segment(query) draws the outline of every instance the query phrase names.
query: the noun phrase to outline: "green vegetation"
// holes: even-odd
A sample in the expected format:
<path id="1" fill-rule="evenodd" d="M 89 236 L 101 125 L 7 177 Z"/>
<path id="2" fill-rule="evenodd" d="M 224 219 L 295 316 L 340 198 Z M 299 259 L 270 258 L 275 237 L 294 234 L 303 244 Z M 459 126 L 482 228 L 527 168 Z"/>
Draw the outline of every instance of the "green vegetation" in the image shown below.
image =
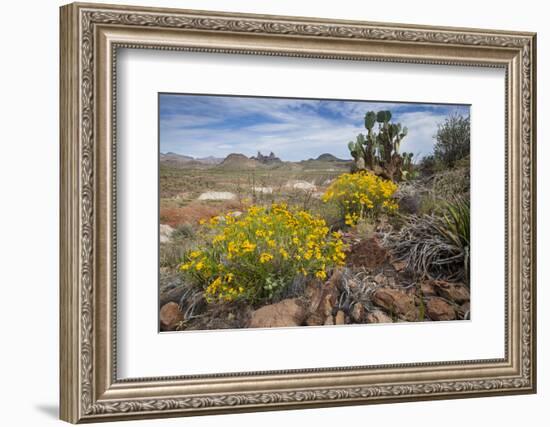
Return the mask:
<path id="1" fill-rule="evenodd" d="M 470 156 L 470 116 L 465 117 L 457 114 L 452 114 L 446 118 L 444 122 L 439 124 L 437 132 L 435 136 L 436 142 L 434 146 L 434 154 L 423 157 L 419 163 L 418 167 L 418 171 L 422 176 L 427 177 L 440 172 L 451 171 L 456 168 L 469 170 Z M 469 179 L 467 185 L 469 186 Z"/>
<path id="2" fill-rule="evenodd" d="M 386 180 L 379 177 L 370 172 L 363 171 L 353 174 L 342 174 L 332 183 L 322 197 L 323 201 L 328 202 L 336 203 L 346 224 L 350 226 L 356 225 L 360 219 L 368 218 L 375 221 L 382 213 L 390 213 L 396 210 L 398 206 L 392 198 L 397 189 L 397 185 L 390 180 Z"/>
<path id="3" fill-rule="evenodd" d="M 444 122 L 438 126 L 438 130 L 436 136 L 436 143 L 434 147 L 434 155 L 435 159 L 447 167 L 454 167 L 457 162 L 470 154 L 470 116 L 464 117 L 457 114 L 453 114 L 446 118 Z"/>
<path id="4" fill-rule="evenodd" d="M 207 231 L 206 242 L 197 249 L 186 253 L 184 261 L 180 268 L 191 282 L 204 290 L 205 297 L 208 302 L 230 302 L 238 300 L 244 300 L 253 304 L 269 302 L 282 293 L 289 287 L 298 275 L 315 277 L 322 280 L 327 279 L 327 272 L 335 266 L 344 264 L 343 243 L 338 232 L 330 233 L 324 220 L 304 211 L 293 211 L 283 204 L 274 204 L 267 208 L 256 206 L 249 207 L 246 212 L 236 217 L 232 212 L 222 217 L 215 217 L 203 225 Z"/>
<path id="5" fill-rule="evenodd" d="M 315 159 L 292 162 L 281 161 L 273 153 L 249 158 L 237 152 L 209 164 L 173 157 L 160 164 L 160 223 L 166 226 L 166 237 L 160 247 L 161 275 L 177 276 L 185 288 L 180 304 L 186 322 L 210 315 L 214 310 L 227 318 L 225 308 L 239 306 L 238 319 L 246 319 L 247 311 L 291 297 L 304 298 L 306 286 L 327 284 L 340 273 L 340 300 L 335 307 L 346 310 L 347 319 L 352 317 L 352 307 L 372 308 L 371 294 L 380 286 L 400 287 L 396 280 L 402 275 L 418 289 L 425 278 L 469 282 L 470 212 L 469 117 L 450 115 L 438 128 L 434 153 L 415 164 L 413 153 L 400 153 L 400 146 L 408 134 L 407 128 L 393 121 L 391 111 L 368 111 L 364 120 L 366 132 L 347 145 L 353 160 L 341 160 L 326 152 Z M 420 292 L 418 319 L 427 316 L 424 298 Z M 364 266 L 366 262 L 379 269 L 375 275 Z M 386 281 L 385 272 L 392 269 L 395 274 Z M 357 309 L 356 318 L 366 315 Z M 398 312 L 390 315 L 397 321 Z"/>
<path id="6" fill-rule="evenodd" d="M 348 147 L 355 162 L 355 170 L 361 171 L 367 169 L 376 173 L 388 179 L 398 182 L 406 179 L 410 179 L 413 169 L 412 158 L 414 153 L 399 153 L 400 145 L 402 141 L 408 134 L 408 129 L 400 124 L 391 122 L 392 115 L 390 111 L 370 111 L 365 114 L 364 124 L 367 131 L 366 136 L 361 133 L 357 136 L 356 141 L 352 141 L 348 143 Z M 378 122 L 378 128 L 374 128 Z"/>
<path id="7" fill-rule="evenodd" d="M 470 207 L 468 199 L 456 199 L 451 201 L 444 202 L 444 210 L 442 215 L 433 215 L 410 216 L 405 218 L 405 222 L 399 232 L 387 236 L 388 242 L 397 258 L 406 262 L 409 269 L 424 278 L 452 280 L 469 282 L 469 250 L 470 228 Z"/>

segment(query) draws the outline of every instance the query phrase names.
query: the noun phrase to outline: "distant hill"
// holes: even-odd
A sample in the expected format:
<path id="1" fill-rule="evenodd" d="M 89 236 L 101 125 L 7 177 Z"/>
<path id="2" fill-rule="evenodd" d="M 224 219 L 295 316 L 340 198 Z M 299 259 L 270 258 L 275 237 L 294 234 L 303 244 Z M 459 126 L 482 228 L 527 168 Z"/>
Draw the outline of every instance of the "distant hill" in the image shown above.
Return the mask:
<path id="1" fill-rule="evenodd" d="M 221 163 L 224 159 L 211 156 L 200 158 L 195 158 L 191 156 L 184 155 L 171 152 L 165 153 L 160 153 L 160 162 L 174 166 L 188 166 L 197 165 L 195 166 L 204 165 L 215 165 Z"/>
<path id="2" fill-rule="evenodd" d="M 219 164 L 225 159 L 212 156 L 207 156 L 209 157 L 198 158 L 195 160 L 201 163 L 211 165 Z"/>
<path id="3" fill-rule="evenodd" d="M 171 152 L 166 152 L 168 153 L 160 153 L 160 161 L 182 162 L 184 163 L 187 162 L 192 161 L 195 159 L 193 157 L 179 154 Z"/>
<path id="4" fill-rule="evenodd" d="M 317 161 L 338 162 L 342 162 L 346 161 L 346 160 L 338 158 L 335 156 L 329 153 L 323 153 L 316 158 Z"/>
<path id="5" fill-rule="evenodd" d="M 239 153 L 230 153 L 220 164 L 221 167 L 232 168 L 245 168 L 250 169 L 255 168 L 261 165 L 261 163 L 254 159 Z"/>
<path id="6" fill-rule="evenodd" d="M 316 158 L 312 158 L 305 160 L 300 161 L 299 164 L 306 168 L 317 169 L 319 170 L 327 168 L 345 168 L 349 167 L 351 160 L 341 159 L 329 153 L 323 153 Z"/>
<path id="7" fill-rule="evenodd" d="M 290 170 L 299 170 L 305 167 L 309 169 L 342 168 L 348 167 L 350 160 L 341 159 L 329 153 L 324 153 L 315 158 L 294 162 L 283 161 L 272 152 L 268 155 L 265 155 L 260 152 L 255 156 L 249 157 L 240 153 L 232 153 L 224 158 L 209 156 L 201 158 L 195 158 L 191 156 L 170 152 L 165 153 L 160 153 L 160 163 L 166 166 L 178 168 L 201 168 L 219 167 L 229 169 L 251 169 L 262 168 L 275 169 L 286 168 Z"/>

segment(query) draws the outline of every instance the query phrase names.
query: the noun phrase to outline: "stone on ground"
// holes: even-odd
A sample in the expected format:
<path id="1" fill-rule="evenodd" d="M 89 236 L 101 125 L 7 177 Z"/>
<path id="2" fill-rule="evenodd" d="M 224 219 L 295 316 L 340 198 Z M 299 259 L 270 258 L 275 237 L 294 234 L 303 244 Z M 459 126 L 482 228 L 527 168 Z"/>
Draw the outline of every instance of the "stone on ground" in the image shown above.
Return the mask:
<path id="1" fill-rule="evenodd" d="M 250 329 L 251 328 L 284 327 L 295 326 L 300 326 L 304 322 L 307 312 L 297 298 L 292 299 L 286 299 L 274 304 L 267 305 L 256 310 L 252 314 L 249 324 Z"/>

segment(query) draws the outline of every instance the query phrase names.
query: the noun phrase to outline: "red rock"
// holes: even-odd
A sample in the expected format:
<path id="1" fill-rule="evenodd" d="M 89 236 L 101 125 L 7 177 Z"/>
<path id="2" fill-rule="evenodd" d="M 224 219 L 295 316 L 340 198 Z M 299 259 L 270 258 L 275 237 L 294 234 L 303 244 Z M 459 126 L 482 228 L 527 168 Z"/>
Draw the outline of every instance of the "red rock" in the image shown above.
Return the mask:
<path id="1" fill-rule="evenodd" d="M 306 297 L 309 302 L 308 307 L 308 312 L 311 314 L 317 314 L 324 319 L 327 316 L 332 314 L 333 310 L 337 303 L 339 294 L 338 285 L 341 281 L 342 273 L 340 270 L 335 270 L 333 274 L 329 280 L 323 284 L 314 282 L 308 285 L 305 292 Z"/>
<path id="2" fill-rule="evenodd" d="M 372 302 L 376 305 L 391 313 L 395 313 L 399 318 L 409 321 L 416 321 L 418 316 L 416 305 L 415 304 L 414 295 L 410 295 L 401 290 L 389 288 L 379 288 L 372 294 Z"/>
<path id="3" fill-rule="evenodd" d="M 441 280 L 433 281 L 433 285 L 437 294 L 442 297 L 446 299 L 450 300 L 460 305 L 466 302 L 470 301 L 470 293 L 468 289 L 464 284 L 460 283 L 454 283 L 448 282 Z"/>
<path id="4" fill-rule="evenodd" d="M 340 310 L 336 313 L 335 320 L 335 324 L 338 325 L 344 325 L 345 323 L 345 313 L 341 310 Z"/>
<path id="5" fill-rule="evenodd" d="M 299 326 L 304 322 L 307 312 L 297 298 L 279 301 L 279 303 L 267 305 L 256 310 L 252 314 L 249 323 L 249 328 L 285 327 Z"/>
<path id="6" fill-rule="evenodd" d="M 353 307 L 350 314 L 352 320 L 356 323 L 363 323 L 365 319 L 366 313 L 364 306 L 360 303 L 356 303 Z"/>
<path id="7" fill-rule="evenodd" d="M 420 291 L 423 297 L 425 297 L 436 296 L 436 292 L 435 287 L 433 284 L 433 281 L 425 281 L 420 284 Z"/>
<path id="8" fill-rule="evenodd" d="M 180 310 L 178 304 L 174 302 L 168 302 L 161 307 L 160 312 L 160 320 L 161 330 L 167 331 L 171 331 L 176 329 L 176 328 L 183 319 L 183 314 Z"/>
<path id="9" fill-rule="evenodd" d="M 367 323 L 392 323 L 393 319 L 385 313 L 383 311 L 377 310 L 376 311 L 370 312 L 367 314 L 366 319 Z"/>
<path id="10" fill-rule="evenodd" d="M 438 321 L 447 321 L 456 319 L 456 313 L 453 307 L 447 302 L 443 299 L 438 297 L 434 297 L 429 299 L 426 305 L 426 314 L 431 320 Z"/>
<path id="11" fill-rule="evenodd" d="M 314 314 L 309 315 L 304 323 L 308 326 L 320 326 L 324 324 L 324 317 L 316 313 L 312 313 Z"/>

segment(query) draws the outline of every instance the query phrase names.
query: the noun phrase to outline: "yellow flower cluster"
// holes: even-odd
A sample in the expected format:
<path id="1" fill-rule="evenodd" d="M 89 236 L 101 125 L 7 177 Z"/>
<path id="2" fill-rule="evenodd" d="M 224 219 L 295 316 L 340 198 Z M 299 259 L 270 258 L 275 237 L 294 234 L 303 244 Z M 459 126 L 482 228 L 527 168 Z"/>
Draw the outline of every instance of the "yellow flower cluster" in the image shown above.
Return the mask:
<path id="1" fill-rule="evenodd" d="M 292 211 L 284 204 L 274 204 L 269 207 L 253 206 L 249 207 L 247 212 L 238 217 L 230 213 L 224 216 L 214 218 L 205 224 L 208 230 L 208 242 L 202 247 L 187 254 L 185 261 L 179 268 L 204 287 L 207 301 L 232 301 L 241 298 L 251 302 L 267 301 L 291 284 L 297 275 L 314 276 L 322 280 L 327 278 L 327 270 L 339 265 L 343 265 L 345 259 L 344 244 L 339 233 L 331 233 L 324 220 L 306 211 Z"/>
<path id="2" fill-rule="evenodd" d="M 347 225 L 353 226 L 362 218 L 368 217 L 375 218 L 382 212 L 391 212 L 397 209 L 398 205 L 392 198 L 397 189 L 397 185 L 390 180 L 383 179 L 368 171 L 364 171 L 357 173 L 349 173 L 340 175 L 329 187 L 322 197 L 323 202 L 334 202 L 338 204 L 341 210 Z"/>

